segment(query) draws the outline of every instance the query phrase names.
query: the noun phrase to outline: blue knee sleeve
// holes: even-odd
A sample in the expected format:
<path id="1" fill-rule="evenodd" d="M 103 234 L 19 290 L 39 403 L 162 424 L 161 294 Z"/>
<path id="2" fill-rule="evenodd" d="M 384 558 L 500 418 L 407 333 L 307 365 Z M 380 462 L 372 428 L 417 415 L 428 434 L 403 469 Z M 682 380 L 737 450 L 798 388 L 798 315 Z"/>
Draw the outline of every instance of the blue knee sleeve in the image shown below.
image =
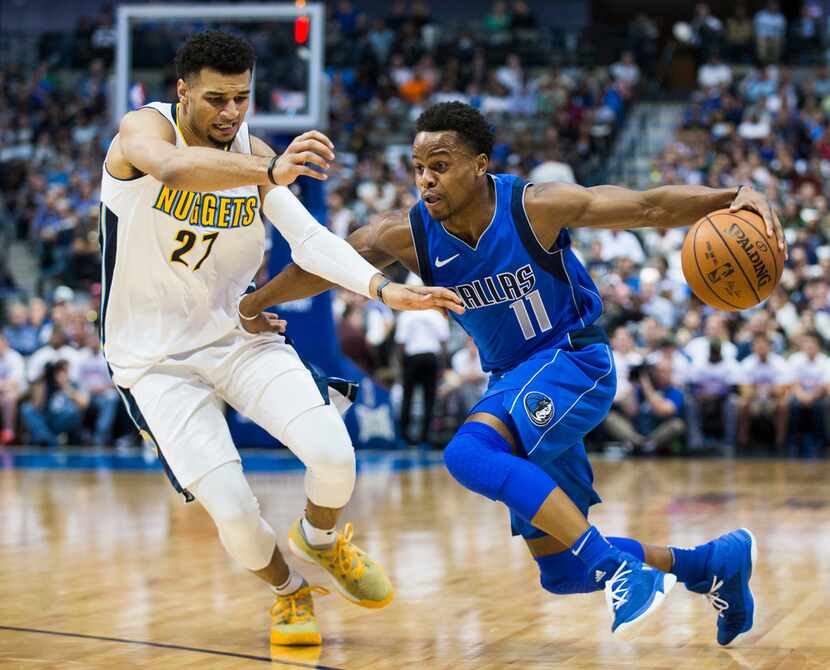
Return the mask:
<path id="1" fill-rule="evenodd" d="M 644 548 L 641 543 L 633 539 L 622 537 L 607 537 L 608 542 L 621 551 L 629 554 L 641 561 L 645 560 Z"/>
<path id="2" fill-rule="evenodd" d="M 594 580 L 586 578 L 587 567 L 579 558 L 573 555 L 571 550 L 535 558 L 539 566 L 540 572 L 540 581 L 543 588 L 551 593 L 562 595 L 591 592 L 603 589 L 602 585 Z"/>
<path id="3" fill-rule="evenodd" d="M 449 472 L 463 486 L 491 499 L 500 501 L 526 520 L 531 520 L 556 485 L 552 478 L 536 465 L 511 453 L 511 445 L 493 427 L 477 422 L 468 422 L 461 427 L 444 450 L 444 460 Z"/>

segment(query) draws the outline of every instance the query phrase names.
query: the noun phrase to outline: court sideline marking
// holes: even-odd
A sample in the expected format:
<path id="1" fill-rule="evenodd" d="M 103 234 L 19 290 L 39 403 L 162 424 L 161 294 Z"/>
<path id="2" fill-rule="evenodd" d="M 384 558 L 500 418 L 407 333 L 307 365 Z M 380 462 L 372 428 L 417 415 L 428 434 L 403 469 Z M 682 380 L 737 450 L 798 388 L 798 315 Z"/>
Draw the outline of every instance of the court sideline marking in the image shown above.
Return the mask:
<path id="1" fill-rule="evenodd" d="M 233 652 L 200 648 L 173 644 L 94 635 L 11 626 L 0 626 L 0 630 L 85 639 L 137 645 L 168 649 L 180 650 L 213 655 L 231 657 L 270 663 L 277 663 L 300 668 L 310 668 L 316 670 L 343 670 L 330 666 L 303 663 L 296 661 L 283 660 L 276 658 Z"/>

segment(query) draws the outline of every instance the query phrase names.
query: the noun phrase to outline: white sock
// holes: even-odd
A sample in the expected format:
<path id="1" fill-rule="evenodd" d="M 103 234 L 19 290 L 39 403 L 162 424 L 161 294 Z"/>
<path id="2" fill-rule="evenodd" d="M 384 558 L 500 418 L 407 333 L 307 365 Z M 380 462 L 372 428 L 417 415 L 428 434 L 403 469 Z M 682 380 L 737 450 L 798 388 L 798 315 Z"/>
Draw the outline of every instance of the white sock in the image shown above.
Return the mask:
<path id="1" fill-rule="evenodd" d="M 328 530 L 319 529 L 315 527 L 304 517 L 300 520 L 303 533 L 306 539 L 311 546 L 316 547 L 326 546 L 332 544 L 336 538 L 336 528 L 332 528 Z"/>
<path id="2" fill-rule="evenodd" d="M 281 585 L 272 585 L 272 589 L 275 594 L 284 596 L 295 592 L 304 584 L 304 577 L 298 572 L 289 568 L 289 575 L 286 581 Z"/>

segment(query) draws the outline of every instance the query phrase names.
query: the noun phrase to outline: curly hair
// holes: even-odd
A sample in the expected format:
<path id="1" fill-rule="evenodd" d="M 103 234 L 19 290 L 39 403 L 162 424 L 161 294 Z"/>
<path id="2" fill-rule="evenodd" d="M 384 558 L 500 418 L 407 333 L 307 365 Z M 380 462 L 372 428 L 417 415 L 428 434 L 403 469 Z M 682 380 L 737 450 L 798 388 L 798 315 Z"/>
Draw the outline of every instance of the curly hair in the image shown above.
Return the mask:
<path id="1" fill-rule="evenodd" d="M 455 131 L 462 139 L 468 145 L 478 154 L 482 153 L 490 157 L 494 143 L 494 132 L 482 114 L 470 105 L 456 101 L 438 103 L 431 106 L 421 113 L 416 122 L 416 132 L 427 132 Z"/>
<path id="2" fill-rule="evenodd" d="M 248 70 L 252 70 L 255 60 L 255 54 L 251 45 L 244 39 L 223 31 L 205 31 L 191 36 L 181 47 L 177 54 L 175 63 L 178 78 L 185 79 L 192 75 L 197 74 L 204 68 L 209 68 L 224 74 L 240 74 Z"/>

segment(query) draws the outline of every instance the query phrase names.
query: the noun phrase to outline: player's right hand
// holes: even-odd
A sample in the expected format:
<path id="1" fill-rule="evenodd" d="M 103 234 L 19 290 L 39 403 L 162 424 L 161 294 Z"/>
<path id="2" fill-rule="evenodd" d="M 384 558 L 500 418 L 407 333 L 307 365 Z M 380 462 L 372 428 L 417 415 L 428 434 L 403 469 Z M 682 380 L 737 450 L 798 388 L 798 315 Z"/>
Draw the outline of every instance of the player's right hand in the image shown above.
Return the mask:
<path id="1" fill-rule="evenodd" d="M 278 185 L 286 186 L 292 183 L 300 176 L 307 176 L 320 180 L 326 180 L 327 176 L 324 171 L 328 169 L 335 156 L 333 143 L 327 136 L 317 130 L 312 130 L 295 137 L 284 153 L 277 160 L 272 171 L 272 176 Z M 321 170 L 314 169 L 309 164 L 316 166 Z"/>
<path id="2" fill-rule="evenodd" d="M 394 309 L 401 310 L 413 310 L 436 309 L 441 311 L 450 310 L 458 314 L 463 314 L 465 310 L 463 303 L 456 293 L 446 288 L 426 286 L 410 286 L 393 282 L 385 286 L 382 293 L 383 302 Z"/>
<path id="3" fill-rule="evenodd" d="M 281 334 L 285 332 L 287 325 L 286 321 L 279 318 L 277 314 L 269 312 L 261 312 L 253 319 L 246 319 L 240 318 L 239 322 L 242 328 L 246 331 L 253 334 L 274 332 Z"/>

